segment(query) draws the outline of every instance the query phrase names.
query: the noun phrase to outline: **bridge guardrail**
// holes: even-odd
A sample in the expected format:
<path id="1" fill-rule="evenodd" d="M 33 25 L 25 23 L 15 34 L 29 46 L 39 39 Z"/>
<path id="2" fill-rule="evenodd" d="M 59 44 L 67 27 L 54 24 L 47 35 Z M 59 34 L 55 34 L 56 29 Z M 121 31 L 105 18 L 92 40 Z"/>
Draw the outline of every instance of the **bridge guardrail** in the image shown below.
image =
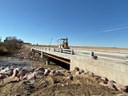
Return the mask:
<path id="1" fill-rule="evenodd" d="M 70 49 L 64 49 L 58 48 L 54 48 L 54 52 L 58 52 L 63 53 L 74 55 L 74 50 Z"/>
<path id="2" fill-rule="evenodd" d="M 68 49 L 56 48 L 43 47 L 39 47 L 33 46 L 33 48 L 37 48 L 43 50 L 44 50 L 48 51 L 46 50 L 51 51 L 58 52 L 68 54 L 74 55 L 74 50 L 72 49 Z"/>
<path id="3" fill-rule="evenodd" d="M 82 56 L 89 57 L 92 55 L 89 53 L 93 51 L 87 50 L 81 50 L 69 49 L 55 48 L 45 47 L 41 47 L 33 46 L 33 48 L 39 50 L 37 49 L 46 51 L 57 52 L 66 54 L 77 55 Z M 128 58 L 127 54 L 119 53 L 111 53 L 94 51 L 96 55 L 97 53 L 99 58 L 111 60 L 117 61 L 128 62 L 128 61 L 127 57 Z M 99 55 L 100 53 L 102 56 Z"/>

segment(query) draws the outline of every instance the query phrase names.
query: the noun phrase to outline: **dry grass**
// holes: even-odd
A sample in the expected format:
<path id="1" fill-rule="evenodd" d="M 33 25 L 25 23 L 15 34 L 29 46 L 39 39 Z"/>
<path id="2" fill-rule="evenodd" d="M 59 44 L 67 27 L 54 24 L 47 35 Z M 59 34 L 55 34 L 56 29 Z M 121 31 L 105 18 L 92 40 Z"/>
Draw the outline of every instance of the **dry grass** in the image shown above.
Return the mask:
<path id="1" fill-rule="evenodd" d="M 110 47 L 98 47 L 84 46 L 71 46 L 71 48 L 77 48 L 89 50 L 93 50 L 106 51 L 119 52 L 125 52 L 126 51 L 127 53 L 128 49 L 128 48 L 124 48 Z"/>

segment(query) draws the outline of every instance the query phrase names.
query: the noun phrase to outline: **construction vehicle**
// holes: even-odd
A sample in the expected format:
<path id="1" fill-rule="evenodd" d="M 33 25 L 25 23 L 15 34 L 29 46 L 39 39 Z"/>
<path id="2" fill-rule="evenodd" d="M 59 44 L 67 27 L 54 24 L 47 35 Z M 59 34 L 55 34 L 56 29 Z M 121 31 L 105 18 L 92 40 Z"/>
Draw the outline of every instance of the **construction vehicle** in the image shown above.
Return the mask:
<path id="1" fill-rule="evenodd" d="M 59 42 L 58 47 L 61 48 L 66 49 L 70 49 L 68 45 L 68 38 L 62 38 L 58 39 L 58 44 Z"/>

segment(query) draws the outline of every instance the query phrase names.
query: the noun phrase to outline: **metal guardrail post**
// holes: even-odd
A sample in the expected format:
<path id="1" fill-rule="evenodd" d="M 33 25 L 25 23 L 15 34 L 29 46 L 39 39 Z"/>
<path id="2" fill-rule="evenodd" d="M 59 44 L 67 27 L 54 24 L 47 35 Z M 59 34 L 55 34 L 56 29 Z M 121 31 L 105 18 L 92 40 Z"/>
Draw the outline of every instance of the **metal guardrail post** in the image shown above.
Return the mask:
<path id="1" fill-rule="evenodd" d="M 63 51 L 64 50 L 60 49 L 60 53 L 63 53 Z"/>
<path id="2" fill-rule="evenodd" d="M 74 55 L 74 50 L 71 50 L 71 55 Z"/>

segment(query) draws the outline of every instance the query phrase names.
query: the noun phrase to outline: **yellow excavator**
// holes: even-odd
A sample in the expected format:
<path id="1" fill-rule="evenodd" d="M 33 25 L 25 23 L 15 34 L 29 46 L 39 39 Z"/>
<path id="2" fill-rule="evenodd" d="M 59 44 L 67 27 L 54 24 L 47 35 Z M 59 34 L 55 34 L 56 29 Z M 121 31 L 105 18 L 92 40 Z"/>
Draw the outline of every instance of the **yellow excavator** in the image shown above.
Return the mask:
<path id="1" fill-rule="evenodd" d="M 59 42 L 58 47 L 61 48 L 66 49 L 70 49 L 68 45 L 68 38 L 62 38 L 58 39 L 58 44 Z"/>

